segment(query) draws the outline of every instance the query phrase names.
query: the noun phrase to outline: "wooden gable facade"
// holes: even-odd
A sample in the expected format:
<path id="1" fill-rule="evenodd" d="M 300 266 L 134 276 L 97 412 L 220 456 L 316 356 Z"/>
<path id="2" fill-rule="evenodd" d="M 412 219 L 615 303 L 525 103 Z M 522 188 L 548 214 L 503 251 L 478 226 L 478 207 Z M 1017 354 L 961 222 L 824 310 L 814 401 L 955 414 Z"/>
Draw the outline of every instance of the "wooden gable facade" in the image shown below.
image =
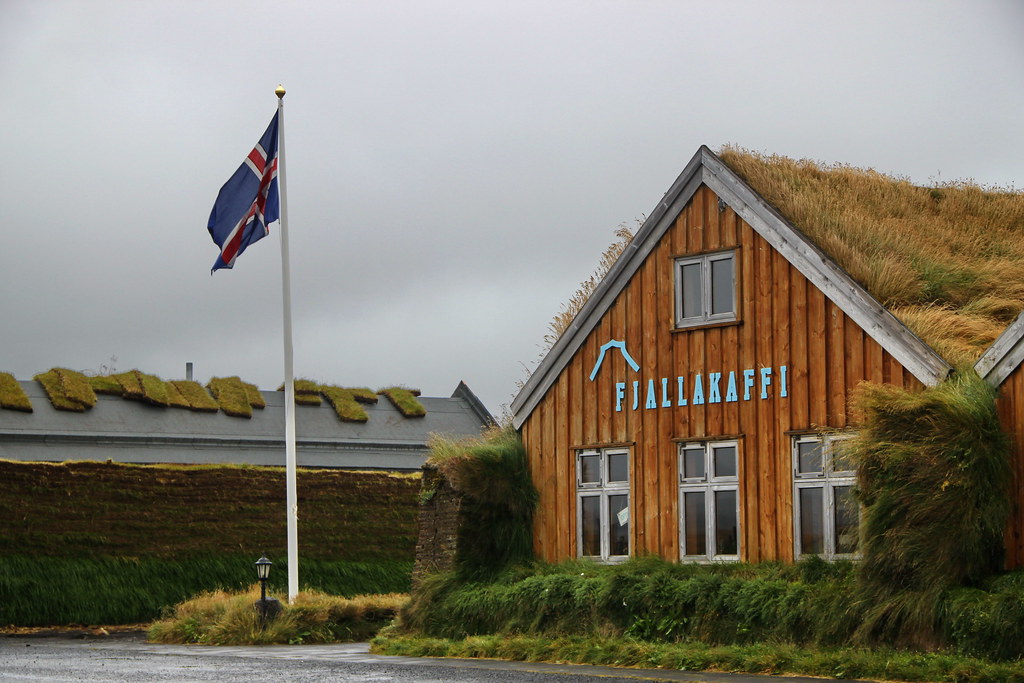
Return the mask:
<path id="1" fill-rule="evenodd" d="M 977 362 L 975 368 L 978 374 L 998 390 L 996 405 L 1002 427 L 1010 438 L 1012 451 L 1013 489 L 1016 493 L 1006 536 L 1006 567 L 1013 568 L 1024 566 L 1024 505 L 1020 492 L 1024 491 L 1024 367 L 1024 314 L 1021 314 L 1003 333 Z"/>
<path id="2" fill-rule="evenodd" d="M 841 500 L 851 481 L 831 478 L 825 447 L 850 425 L 847 404 L 857 385 L 865 380 L 916 389 L 943 380 L 951 368 L 752 191 L 707 148 L 700 149 L 561 339 L 557 342 L 512 404 L 514 423 L 521 431 L 540 502 L 535 528 L 536 554 L 549 562 L 581 555 L 609 561 L 647 552 L 678 560 L 791 560 L 826 539 L 825 555 L 840 556 L 851 550 L 840 542 Z M 702 283 L 685 295 L 682 281 Z M 723 282 L 732 282 L 729 294 L 715 293 Z"/>

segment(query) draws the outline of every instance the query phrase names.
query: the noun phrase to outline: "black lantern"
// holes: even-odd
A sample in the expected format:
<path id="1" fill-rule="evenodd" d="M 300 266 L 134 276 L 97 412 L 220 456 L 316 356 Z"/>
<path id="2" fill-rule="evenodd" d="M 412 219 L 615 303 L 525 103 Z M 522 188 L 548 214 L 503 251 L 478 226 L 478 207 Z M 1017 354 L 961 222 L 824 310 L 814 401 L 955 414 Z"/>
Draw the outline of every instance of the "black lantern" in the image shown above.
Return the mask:
<path id="1" fill-rule="evenodd" d="M 270 569 L 273 563 L 265 556 L 261 556 L 255 563 L 257 576 L 261 583 L 261 601 L 266 602 L 266 582 L 268 578 Z"/>

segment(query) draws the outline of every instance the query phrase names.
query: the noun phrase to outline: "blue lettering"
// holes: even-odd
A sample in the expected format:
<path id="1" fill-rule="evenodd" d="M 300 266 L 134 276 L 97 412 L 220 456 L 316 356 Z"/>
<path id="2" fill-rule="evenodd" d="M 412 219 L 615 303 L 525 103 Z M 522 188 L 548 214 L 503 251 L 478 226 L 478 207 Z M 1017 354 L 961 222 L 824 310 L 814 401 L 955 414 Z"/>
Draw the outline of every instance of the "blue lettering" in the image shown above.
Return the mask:
<path id="1" fill-rule="evenodd" d="M 764 367 L 760 369 L 760 383 L 761 387 L 760 396 L 761 399 L 768 399 L 767 388 L 771 383 L 772 367 Z"/>
<path id="2" fill-rule="evenodd" d="M 780 397 L 784 398 L 788 396 L 787 387 L 787 366 L 784 365 L 779 367 L 780 379 Z"/>
<path id="3" fill-rule="evenodd" d="M 754 385 L 754 381 L 755 369 L 746 369 L 743 371 L 744 385 L 744 391 L 743 400 L 748 401 L 751 399 L 750 390 Z"/>
<path id="4" fill-rule="evenodd" d="M 657 402 L 655 393 L 654 380 L 650 379 L 648 382 L 647 397 L 645 407 L 647 409 L 652 409 L 657 408 Z"/>
<path id="5" fill-rule="evenodd" d="M 638 407 L 639 395 L 639 381 L 635 379 L 632 383 L 633 393 L 633 397 L 632 410 L 636 411 Z"/>
<path id="6" fill-rule="evenodd" d="M 736 402 L 738 398 L 736 379 L 736 373 L 730 370 L 729 374 L 726 394 L 725 398 L 726 402 Z"/>
<path id="7" fill-rule="evenodd" d="M 671 407 L 672 405 L 671 399 L 668 396 L 668 378 L 661 378 L 661 390 L 662 400 L 661 407 Z"/>
<path id="8" fill-rule="evenodd" d="M 679 375 L 677 378 L 678 387 L 677 400 L 677 406 L 686 406 L 688 403 L 685 392 L 685 377 Z"/>
<path id="9" fill-rule="evenodd" d="M 708 403 L 721 403 L 720 382 L 722 373 L 718 372 L 718 373 L 713 372 L 709 374 L 709 388 Z"/>
<path id="10" fill-rule="evenodd" d="M 623 382 L 617 382 L 615 385 L 616 407 L 616 412 L 621 412 L 622 408 L 622 404 L 625 394 L 625 390 L 626 384 Z"/>
<path id="11" fill-rule="evenodd" d="M 701 376 L 699 373 L 694 376 L 694 384 L 692 400 L 693 405 L 701 405 L 705 403 Z"/>

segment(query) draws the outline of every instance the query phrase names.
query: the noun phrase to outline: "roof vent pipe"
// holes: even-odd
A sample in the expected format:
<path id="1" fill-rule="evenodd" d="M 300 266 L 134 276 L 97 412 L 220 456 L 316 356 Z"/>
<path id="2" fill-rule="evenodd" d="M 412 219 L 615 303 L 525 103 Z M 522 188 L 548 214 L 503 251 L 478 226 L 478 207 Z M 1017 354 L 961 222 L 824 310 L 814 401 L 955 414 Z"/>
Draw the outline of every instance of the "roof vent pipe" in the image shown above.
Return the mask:
<path id="1" fill-rule="evenodd" d="M 191 381 L 193 380 L 193 362 L 186 362 L 186 380 Z"/>

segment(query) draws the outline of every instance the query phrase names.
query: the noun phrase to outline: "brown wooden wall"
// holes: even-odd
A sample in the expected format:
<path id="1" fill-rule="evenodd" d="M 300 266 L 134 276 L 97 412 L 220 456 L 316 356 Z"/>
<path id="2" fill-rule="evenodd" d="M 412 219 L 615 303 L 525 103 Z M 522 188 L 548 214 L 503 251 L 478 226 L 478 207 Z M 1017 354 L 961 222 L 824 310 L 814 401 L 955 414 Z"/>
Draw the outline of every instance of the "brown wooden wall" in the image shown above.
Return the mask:
<path id="1" fill-rule="evenodd" d="M 1024 506 L 1021 499 L 1021 487 L 1024 483 L 1024 369 L 1019 365 L 1004 381 L 999 390 L 999 396 L 996 402 L 1000 420 L 1004 430 L 1010 437 L 1012 442 L 1013 491 L 1018 492 L 1013 497 L 1013 506 L 1006 536 L 1006 566 L 1011 569 L 1024 566 Z"/>
<path id="2" fill-rule="evenodd" d="M 678 560 L 678 505 L 677 444 L 680 439 L 739 436 L 741 557 L 748 561 L 793 559 L 791 431 L 847 427 L 849 398 L 860 381 L 869 380 L 919 389 L 922 385 L 728 208 L 719 213 L 717 195 L 702 186 L 523 425 L 522 432 L 540 501 L 534 542 L 539 556 L 552 561 L 576 556 L 575 449 L 623 444 L 631 447 L 630 529 L 633 554 L 652 553 Z M 665 408 L 632 410 L 631 385 L 622 412 L 615 412 L 614 382 L 640 379 L 642 389 L 650 379 L 668 378 L 672 388 L 678 375 L 686 375 L 688 390 L 694 372 L 725 372 L 786 365 L 788 369 L 788 398 L 779 398 L 776 374 L 769 399 Z M 714 327 L 674 331 L 674 257 L 736 247 L 740 322 Z M 642 370 L 634 374 L 619 353 L 609 353 L 595 381 L 588 380 L 601 345 L 612 339 L 623 340 Z"/>

